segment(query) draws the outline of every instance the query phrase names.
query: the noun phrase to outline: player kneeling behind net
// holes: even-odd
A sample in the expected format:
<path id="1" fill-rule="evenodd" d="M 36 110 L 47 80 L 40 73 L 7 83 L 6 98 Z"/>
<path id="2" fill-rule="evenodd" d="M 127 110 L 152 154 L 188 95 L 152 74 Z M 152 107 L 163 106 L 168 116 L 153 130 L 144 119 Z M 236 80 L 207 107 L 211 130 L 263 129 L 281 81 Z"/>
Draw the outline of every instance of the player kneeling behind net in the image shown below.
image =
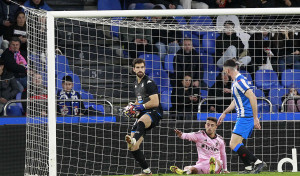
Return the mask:
<path id="1" fill-rule="evenodd" d="M 136 80 L 134 84 L 135 88 L 136 101 L 134 104 L 130 103 L 126 108 L 125 106 L 124 114 L 131 118 L 136 118 L 136 121 L 133 126 L 131 130 L 131 135 L 126 135 L 125 139 L 128 145 L 128 148 L 132 153 L 135 159 L 140 165 L 143 170 L 143 173 L 137 175 L 139 176 L 148 175 L 153 175 L 148 165 L 142 152 L 139 147 L 142 142 L 144 138 L 145 133 L 153 128 L 158 125 L 160 120 L 163 116 L 163 111 L 159 101 L 159 98 L 157 86 L 154 81 L 149 78 L 145 73 L 145 62 L 142 58 L 138 58 L 133 60 L 133 70 L 136 74 Z"/>
<path id="2" fill-rule="evenodd" d="M 223 170 L 223 173 L 229 173 L 227 170 L 227 161 L 225 147 L 225 143 L 223 139 L 220 135 L 216 134 L 217 124 L 217 119 L 214 117 L 208 117 L 206 121 L 205 127 L 205 131 L 201 130 L 197 132 L 191 133 L 184 133 L 176 129 L 174 130 L 178 137 L 182 139 L 192 141 L 196 143 L 198 154 L 198 160 L 194 166 L 185 166 L 183 170 L 180 169 L 176 166 L 171 166 L 170 169 L 173 173 L 180 174 L 210 174 L 221 173 Z"/>

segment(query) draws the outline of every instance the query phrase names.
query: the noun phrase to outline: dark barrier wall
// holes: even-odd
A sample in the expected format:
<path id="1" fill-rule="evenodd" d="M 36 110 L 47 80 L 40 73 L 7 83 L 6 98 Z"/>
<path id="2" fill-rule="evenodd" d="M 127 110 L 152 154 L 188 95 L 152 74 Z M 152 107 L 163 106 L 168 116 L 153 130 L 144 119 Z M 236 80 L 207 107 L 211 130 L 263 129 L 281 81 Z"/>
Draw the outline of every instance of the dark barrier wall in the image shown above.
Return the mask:
<path id="1" fill-rule="evenodd" d="M 58 124 L 58 136 L 57 147 L 58 156 L 57 160 L 58 166 L 58 171 L 61 175 L 72 174 L 102 175 L 127 173 L 128 174 L 137 173 L 141 171 L 138 166 L 134 161 L 131 154 L 126 149 L 127 145 L 124 141 L 124 137 L 130 129 L 131 124 L 125 123 L 119 124 L 115 123 L 97 124 L 79 124 L 68 125 Z M 174 136 L 173 128 L 177 128 L 187 132 L 194 131 L 204 127 L 204 122 L 193 121 L 193 123 L 180 121 L 175 122 L 163 122 L 160 127 L 155 128 L 152 132 L 147 134 L 143 148 L 146 152 L 146 157 L 154 173 L 162 173 L 169 172 L 170 165 L 176 165 L 180 167 L 187 165 L 193 165 L 197 159 L 197 153 L 195 145 L 188 141 L 183 141 Z M 262 126 L 264 130 L 259 131 L 255 130 L 253 134 L 254 138 L 249 139 L 246 144 L 248 145 L 250 150 L 255 152 L 258 157 L 263 159 L 268 165 L 268 170 L 273 171 L 277 170 L 277 163 L 283 158 L 292 158 L 292 148 L 298 148 L 298 168 L 300 168 L 300 151 L 299 147 L 300 143 L 300 121 L 278 121 L 276 122 L 263 122 Z M 9 125 L 5 126 L 0 126 L 0 175 L 23 175 L 25 160 L 25 156 L 26 129 L 24 125 Z M 231 133 L 231 129 L 234 124 L 230 122 L 225 122 L 223 126 L 219 129 L 218 133 L 224 136 L 227 144 L 228 170 L 233 171 L 243 170 L 242 164 L 238 165 L 238 159 L 237 155 L 231 152 L 228 146 Z M 283 170 L 288 171 L 292 170 L 291 164 L 283 164 Z M 65 131 L 64 135 L 60 132 Z"/>

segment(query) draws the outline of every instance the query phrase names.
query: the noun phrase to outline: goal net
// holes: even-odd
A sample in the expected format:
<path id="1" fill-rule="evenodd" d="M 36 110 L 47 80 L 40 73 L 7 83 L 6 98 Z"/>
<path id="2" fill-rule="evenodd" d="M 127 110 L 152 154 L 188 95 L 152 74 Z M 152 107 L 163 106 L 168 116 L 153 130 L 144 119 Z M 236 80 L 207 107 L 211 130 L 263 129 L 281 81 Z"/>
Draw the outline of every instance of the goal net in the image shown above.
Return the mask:
<path id="1" fill-rule="evenodd" d="M 231 101 L 231 78 L 222 72 L 222 66 L 227 59 L 235 58 L 239 65 L 239 70 L 248 80 L 248 84 L 258 98 L 258 110 L 261 120 L 262 130 L 254 130 L 252 137 L 243 143 L 257 156 L 268 164 L 267 171 L 275 171 L 280 160 L 284 158 L 292 158 L 292 148 L 299 148 L 300 140 L 298 135 L 300 131 L 299 115 L 293 112 L 299 111 L 300 101 L 291 88 L 299 92 L 300 72 L 300 52 L 299 16 L 290 14 L 274 15 L 251 15 L 248 9 L 243 16 L 238 10 L 212 11 L 183 10 L 177 11 L 151 11 L 55 12 L 48 13 L 25 8 L 27 20 L 28 46 L 28 75 L 26 149 L 25 175 L 46 175 L 50 174 L 65 175 L 113 175 L 139 173 L 141 170 L 129 151 L 124 138 L 130 131 L 135 119 L 129 119 L 122 114 L 122 108 L 135 99 L 133 83 L 136 78 L 131 65 L 133 58 L 144 58 L 146 62 L 146 74 L 156 82 L 165 116 L 159 126 L 148 132 L 141 147 L 153 173 L 170 173 L 169 167 L 175 165 L 181 168 L 187 165 L 194 165 L 198 158 L 195 144 L 177 138 L 174 132 L 174 127 L 188 133 L 204 129 L 205 119 L 210 116 L 218 118 Z M 239 171 L 244 169 L 236 154 L 229 149 L 229 141 L 237 116 L 236 111 L 227 115 L 223 124 L 217 128 L 217 133 L 225 138 L 229 171 Z M 293 169 L 289 163 L 282 166 L 285 172 Z"/>

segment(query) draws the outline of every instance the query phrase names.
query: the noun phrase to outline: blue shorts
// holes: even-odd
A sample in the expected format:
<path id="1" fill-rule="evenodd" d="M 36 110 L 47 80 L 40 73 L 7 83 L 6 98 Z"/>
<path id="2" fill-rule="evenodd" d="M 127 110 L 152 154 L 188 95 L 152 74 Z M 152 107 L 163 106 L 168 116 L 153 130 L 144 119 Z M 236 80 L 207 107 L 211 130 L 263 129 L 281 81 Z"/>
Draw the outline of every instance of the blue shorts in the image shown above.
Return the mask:
<path id="1" fill-rule="evenodd" d="M 254 121 L 253 117 L 249 118 L 237 118 L 237 121 L 233 130 L 233 134 L 234 133 L 241 136 L 245 139 L 246 139 L 251 136 L 254 126 Z"/>

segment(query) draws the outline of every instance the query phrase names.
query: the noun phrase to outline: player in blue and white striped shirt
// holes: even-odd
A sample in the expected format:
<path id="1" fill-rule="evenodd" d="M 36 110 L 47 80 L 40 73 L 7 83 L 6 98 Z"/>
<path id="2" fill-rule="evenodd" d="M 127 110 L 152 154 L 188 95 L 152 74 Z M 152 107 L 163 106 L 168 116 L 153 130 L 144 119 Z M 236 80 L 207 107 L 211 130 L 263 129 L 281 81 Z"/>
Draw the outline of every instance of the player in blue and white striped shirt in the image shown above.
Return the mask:
<path id="1" fill-rule="evenodd" d="M 254 127 L 257 129 L 261 129 L 258 117 L 257 108 L 257 99 L 255 95 L 250 88 L 245 77 L 239 73 L 235 59 L 230 59 L 225 62 L 223 68 L 224 73 L 228 75 L 232 78 L 232 87 L 231 89 L 234 99 L 230 105 L 222 114 L 219 118 L 217 125 L 219 126 L 225 118 L 226 114 L 230 112 L 235 108 L 237 112 L 237 121 L 232 134 L 230 142 L 230 147 L 233 151 L 237 152 L 241 159 L 245 165 L 245 171 L 242 173 L 257 173 L 261 172 L 266 163 L 260 160 L 253 155 L 243 144 L 243 139 L 246 139 L 251 136 L 253 128 Z M 254 163 L 254 168 L 252 168 L 252 163 Z"/>

